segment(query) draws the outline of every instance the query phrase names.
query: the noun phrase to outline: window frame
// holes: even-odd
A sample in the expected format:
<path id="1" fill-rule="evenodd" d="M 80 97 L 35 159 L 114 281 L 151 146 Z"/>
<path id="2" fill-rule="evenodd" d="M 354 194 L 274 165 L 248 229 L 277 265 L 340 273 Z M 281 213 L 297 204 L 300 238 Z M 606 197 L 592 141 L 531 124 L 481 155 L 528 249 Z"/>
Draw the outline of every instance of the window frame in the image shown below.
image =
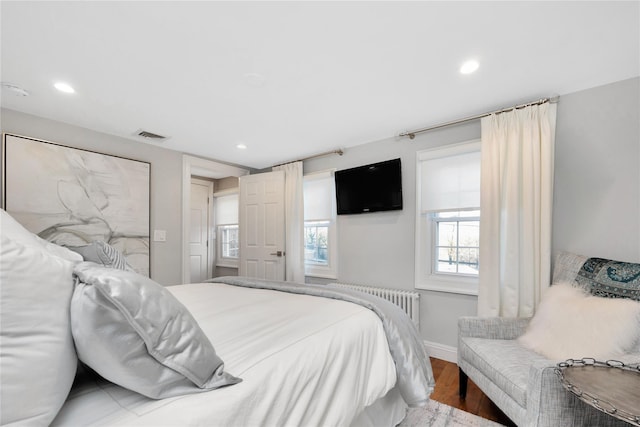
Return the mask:
<path id="1" fill-rule="evenodd" d="M 480 222 L 480 216 L 462 216 L 440 217 L 436 215 L 445 212 L 479 211 L 479 207 L 472 207 L 456 211 L 436 211 L 428 214 L 428 220 L 431 224 L 432 230 L 431 230 L 434 240 L 432 247 L 433 257 L 431 261 L 432 274 L 441 275 L 448 275 L 460 277 L 478 278 L 479 274 L 473 274 L 458 272 L 452 272 L 436 271 L 439 261 L 438 250 L 444 246 L 439 245 L 439 223 L 448 222 L 457 222 L 457 237 L 456 246 L 450 246 L 456 248 L 458 251 L 462 248 L 476 248 L 479 252 L 479 246 L 475 247 L 469 247 L 465 246 L 461 247 L 459 240 L 459 231 L 460 223 L 469 222 Z M 459 266 L 459 260 L 455 262 Z"/>
<path id="2" fill-rule="evenodd" d="M 331 222 L 324 220 L 310 220 L 304 222 L 305 234 L 305 253 L 306 251 L 306 229 L 309 227 L 321 228 L 319 227 L 327 228 L 327 244 L 325 248 L 324 248 L 327 252 L 327 259 L 326 263 L 313 260 L 305 260 L 305 265 L 316 266 L 326 266 L 329 264 L 330 248 L 330 241 L 329 237 Z M 315 246 L 315 250 L 323 248 L 316 244 Z"/>
<path id="3" fill-rule="evenodd" d="M 222 224 L 216 226 L 218 245 L 217 249 L 219 255 L 217 259 L 216 266 L 225 267 L 230 267 L 237 268 L 239 259 L 239 246 L 238 249 L 238 256 L 234 257 L 224 256 L 224 238 L 223 240 L 224 233 L 224 229 L 234 227 L 239 231 L 239 224 Z"/>
<path id="4" fill-rule="evenodd" d="M 470 295 L 478 295 L 479 276 L 457 273 L 437 272 L 435 267 L 436 259 L 437 234 L 436 223 L 433 219 L 433 212 L 422 212 L 422 163 L 427 160 L 440 158 L 480 151 L 480 139 L 476 139 L 468 141 L 420 151 L 416 152 L 416 201 L 415 248 L 415 280 L 414 287 L 418 289 L 450 293 Z M 480 210 L 480 206 L 468 206 L 454 211 Z"/>
<path id="5" fill-rule="evenodd" d="M 327 259 L 328 263 L 326 265 L 309 262 L 304 258 L 305 276 L 328 279 L 337 279 L 338 263 L 337 224 L 337 219 L 335 193 L 335 185 L 333 180 L 335 169 L 331 169 L 322 171 L 312 172 L 304 175 L 303 180 L 324 179 L 330 179 L 332 183 L 331 200 L 330 199 L 332 216 L 331 218 L 307 218 L 305 213 L 303 228 L 309 223 L 316 222 L 328 222 L 328 236 L 327 249 L 328 255 Z"/>

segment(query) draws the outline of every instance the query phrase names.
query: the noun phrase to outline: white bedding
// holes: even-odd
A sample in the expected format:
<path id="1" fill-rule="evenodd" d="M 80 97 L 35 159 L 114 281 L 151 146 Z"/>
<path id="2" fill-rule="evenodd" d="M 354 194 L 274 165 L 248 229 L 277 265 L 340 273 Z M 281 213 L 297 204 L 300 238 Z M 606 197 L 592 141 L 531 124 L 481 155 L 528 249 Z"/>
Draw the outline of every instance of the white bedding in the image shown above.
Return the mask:
<path id="1" fill-rule="evenodd" d="M 102 380 L 84 381 L 75 386 L 53 425 L 148 425 L 267 426 L 286 425 L 299 426 L 332 425 L 346 426 L 362 420 L 362 411 L 385 396 L 395 385 L 396 373 L 381 323 L 376 315 L 368 309 L 348 302 L 267 290 L 245 288 L 213 283 L 174 286 L 168 288 L 192 313 L 225 363 L 225 371 L 244 379 L 239 384 L 207 392 L 161 400 L 152 400 Z"/>

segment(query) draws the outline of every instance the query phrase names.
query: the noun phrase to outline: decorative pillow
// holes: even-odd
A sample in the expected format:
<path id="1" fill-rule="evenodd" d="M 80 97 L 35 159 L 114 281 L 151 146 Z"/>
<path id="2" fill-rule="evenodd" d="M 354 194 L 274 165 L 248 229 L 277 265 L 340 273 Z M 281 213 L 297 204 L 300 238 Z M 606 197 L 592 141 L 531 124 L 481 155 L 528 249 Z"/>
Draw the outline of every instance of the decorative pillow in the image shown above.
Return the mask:
<path id="1" fill-rule="evenodd" d="M 552 283 L 556 283 L 564 281 L 569 282 L 573 282 L 575 279 L 578 273 L 587 259 L 587 257 L 568 252 L 561 252 L 556 255 L 553 272 L 553 279 Z"/>
<path id="2" fill-rule="evenodd" d="M 86 246 L 70 246 L 67 248 L 81 255 L 84 260 L 96 263 L 108 267 L 124 270 L 130 270 L 124 255 L 117 249 L 103 241 L 94 241 Z"/>
<path id="3" fill-rule="evenodd" d="M 86 262 L 77 265 L 74 272 L 79 281 L 73 295 L 71 305 L 71 325 L 79 359 L 105 378 L 121 386 L 155 399 L 205 391 L 237 383 L 241 380 L 225 372 L 223 362 L 217 355 L 211 343 L 187 309 L 166 289 L 150 279 L 133 272 L 113 269 Z"/>
<path id="4" fill-rule="evenodd" d="M 20 224 L 3 209 L 0 209 L 0 228 L 2 231 L 2 235 L 12 239 L 26 246 L 36 246 L 45 250 L 51 254 L 73 262 L 78 262 L 82 261 L 82 257 L 78 254 L 63 247 L 47 241 L 41 238 L 35 234 L 29 231 Z"/>
<path id="5" fill-rule="evenodd" d="M 526 331 L 518 340 L 522 345 L 551 359 L 561 359 L 591 357 L 598 359 L 607 359 L 632 351 L 640 338 L 640 303 L 626 299 L 603 298 L 591 295 L 567 282 L 560 282 L 547 289 L 535 314 L 531 320 Z"/>
<path id="6" fill-rule="evenodd" d="M 599 258 L 589 258 L 582 266 L 575 280 L 578 284 L 586 289 L 594 295 L 612 298 L 625 298 L 640 301 L 640 264 L 617 261 Z"/>
<path id="7" fill-rule="evenodd" d="M 73 263 L 62 258 L 52 255 L 37 245 L 31 237 L 26 238 L 27 244 L 6 236 L 8 220 L 3 216 L 0 246 L 0 370 L 1 379 L 0 396 L 0 424 L 49 425 L 62 406 L 71 388 L 76 371 L 77 359 L 71 334 L 69 313 L 70 301 L 73 290 Z M 14 238 L 22 233 L 12 232 Z"/>

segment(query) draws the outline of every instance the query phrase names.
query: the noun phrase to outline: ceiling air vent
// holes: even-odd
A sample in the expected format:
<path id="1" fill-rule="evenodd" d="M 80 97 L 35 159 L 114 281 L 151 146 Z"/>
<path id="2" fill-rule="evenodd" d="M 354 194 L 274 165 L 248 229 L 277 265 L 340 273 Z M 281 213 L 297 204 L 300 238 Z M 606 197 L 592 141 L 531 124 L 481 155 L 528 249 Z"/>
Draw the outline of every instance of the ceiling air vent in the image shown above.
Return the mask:
<path id="1" fill-rule="evenodd" d="M 135 135 L 151 140 L 153 140 L 159 142 L 166 139 L 168 137 L 157 134 L 143 130 L 140 130 L 135 133 Z"/>

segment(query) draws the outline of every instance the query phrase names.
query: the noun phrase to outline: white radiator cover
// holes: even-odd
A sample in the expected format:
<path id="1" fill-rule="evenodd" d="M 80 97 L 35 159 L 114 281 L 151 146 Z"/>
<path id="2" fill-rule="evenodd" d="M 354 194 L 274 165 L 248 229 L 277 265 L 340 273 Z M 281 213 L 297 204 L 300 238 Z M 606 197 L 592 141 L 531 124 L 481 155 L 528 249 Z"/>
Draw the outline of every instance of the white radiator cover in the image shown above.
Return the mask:
<path id="1" fill-rule="evenodd" d="M 389 301 L 398 306 L 409 316 L 419 330 L 419 293 L 415 291 L 411 291 L 388 288 L 373 287 L 369 286 L 345 283 L 334 283 L 329 284 L 336 286 L 350 289 L 377 296 Z"/>

